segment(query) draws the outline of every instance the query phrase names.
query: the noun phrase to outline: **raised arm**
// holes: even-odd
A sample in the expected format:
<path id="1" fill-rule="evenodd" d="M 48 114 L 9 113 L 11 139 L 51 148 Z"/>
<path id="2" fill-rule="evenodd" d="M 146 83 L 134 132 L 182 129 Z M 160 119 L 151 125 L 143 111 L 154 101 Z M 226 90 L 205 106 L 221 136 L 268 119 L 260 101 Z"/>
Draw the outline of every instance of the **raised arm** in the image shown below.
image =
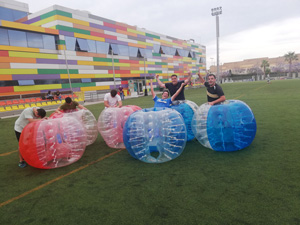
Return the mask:
<path id="1" fill-rule="evenodd" d="M 205 83 L 205 81 L 201 75 L 200 74 L 200 70 L 198 73 L 199 78 L 201 83 Z"/>
<path id="2" fill-rule="evenodd" d="M 186 84 L 183 82 L 180 87 L 176 92 L 171 98 L 171 101 L 175 101 L 174 100 L 179 94 L 182 90 L 183 88 Z"/>
<path id="3" fill-rule="evenodd" d="M 150 80 L 150 84 L 152 96 L 154 99 L 156 95 L 153 88 L 153 83 L 152 85 L 153 80 L 151 78 Z"/>
<path id="4" fill-rule="evenodd" d="M 156 75 L 156 78 L 160 87 L 165 88 L 166 88 L 165 84 L 160 81 L 159 76 L 160 75 Z"/>
<path id="5" fill-rule="evenodd" d="M 88 109 L 83 106 L 79 104 L 78 106 L 80 109 L 84 109 L 86 110 Z"/>
<path id="6" fill-rule="evenodd" d="M 184 84 L 186 85 L 190 83 L 192 75 L 190 71 L 188 71 L 188 76 L 186 80 L 185 78 Z"/>

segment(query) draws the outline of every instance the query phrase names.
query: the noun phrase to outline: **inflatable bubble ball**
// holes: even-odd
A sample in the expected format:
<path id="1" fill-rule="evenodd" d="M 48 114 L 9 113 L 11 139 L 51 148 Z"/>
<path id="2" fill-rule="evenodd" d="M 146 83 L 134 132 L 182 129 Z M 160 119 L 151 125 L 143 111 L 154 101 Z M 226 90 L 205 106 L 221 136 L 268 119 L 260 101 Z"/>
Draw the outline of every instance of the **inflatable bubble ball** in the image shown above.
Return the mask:
<path id="1" fill-rule="evenodd" d="M 133 105 L 129 105 L 119 108 L 107 108 L 102 111 L 98 119 L 98 123 L 97 124 L 98 130 L 106 143 L 110 148 L 123 148 L 124 150 L 125 146 L 123 140 L 123 128 L 126 121 L 131 114 L 136 111 L 141 109 L 140 107 Z"/>
<path id="2" fill-rule="evenodd" d="M 75 162 L 81 158 L 85 150 L 86 144 L 86 134 L 83 125 L 79 121 L 72 117 L 62 117 L 62 118 L 42 120 L 28 124 L 22 131 L 19 144 L 20 153 L 26 162 L 33 167 L 44 169 L 51 169 L 66 166 Z"/>
<path id="3" fill-rule="evenodd" d="M 251 144 L 256 134 L 256 121 L 253 113 L 247 104 L 238 100 L 230 100 L 220 104 L 211 106 L 207 103 L 200 106 L 194 116 L 192 122 L 192 129 L 197 140 L 204 146 L 212 149 L 216 151 L 236 151 L 245 148 Z"/>
<path id="4" fill-rule="evenodd" d="M 194 114 L 198 108 L 198 107 L 194 102 L 186 100 L 181 100 L 183 101 L 178 101 L 177 100 L 176 105 L 173 105 L 170 107 L 180 113 L 184 120 L 185 126 L 186 124 L 187 134 L 187 141 L 190 141 L 194 139 L 195 138 L 194 134 L 192 130 L 192 125 L 191 125 Z"/>
<path id="5" fill-rule="evenodd" d="M 186 129 L 182 116 L 175 110 L 168 108 L 147 108 L 149 109 L 144 109 L 131 114 L 127 121 L 123 130 L 123 138 L 126 148 L 130 154 L 133 157 L 147 163 L 161 163 L 169 161 L 176 158 L 181 154 L 185 147 L 187 138 Z"/>
<path id="6" fill-rule="evenodd" d="M 84 110 L 74 110 L 69 112 L 65 112 L 57 113 L 56 112 L 51 114 L 49 118 L 61 118 L 65 116 L 70 116 L 75 118 L 80 121 L 83 125 L 86 131 L 87 139 L 87 146 L 93 144 L 96 140 L 98 136 L 97 122 L 93 114 L 88 110 L 82 109 Z"/>

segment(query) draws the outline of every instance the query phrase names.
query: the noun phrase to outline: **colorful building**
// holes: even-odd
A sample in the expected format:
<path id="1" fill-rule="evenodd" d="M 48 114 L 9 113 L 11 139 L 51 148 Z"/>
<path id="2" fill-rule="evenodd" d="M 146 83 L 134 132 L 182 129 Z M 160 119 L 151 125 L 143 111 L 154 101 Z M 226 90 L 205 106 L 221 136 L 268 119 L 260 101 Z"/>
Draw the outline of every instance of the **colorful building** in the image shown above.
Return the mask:
<path id="1" fill-rule="evenodd" d="M 177 74 L 182 80 L 190 69 L 196 79 L 198 69 L 205 75 L 205 46 L 188 41 L 175 38 L 93 15 L 85 11 L 75 10 L 56 5 L 30 15 L 27 4 L 9 0 L 0 0 L 0 96 L 13 96 L 20 98 L 29 94 L 43 94 L 49 91 L 71 91 L 80 93 L 89 92 L 105 92 L 122 85 L 126 94 L 138 94 L 143 92 L 148 79 L 158 73 L 163 82 L 167 82 L 172 74 Z"/>

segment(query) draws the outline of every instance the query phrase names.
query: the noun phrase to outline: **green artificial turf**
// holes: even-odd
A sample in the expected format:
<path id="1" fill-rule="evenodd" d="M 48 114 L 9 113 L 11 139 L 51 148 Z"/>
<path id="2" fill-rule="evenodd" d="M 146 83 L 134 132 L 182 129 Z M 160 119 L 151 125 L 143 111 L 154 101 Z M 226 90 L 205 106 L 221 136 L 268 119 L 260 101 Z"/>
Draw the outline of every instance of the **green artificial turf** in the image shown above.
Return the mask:
<path id="1" fill-rule="evenodd" d="M 108 148 L 100 135 L 95 143 L 87 148 L 82 158 L 74 164 L 65 167 L 49 170 L 44 170 L 28 167 L 21 169 L 17 167 L 18 157 L 16 152 L 6 155 L 2 154 L 17 150 L 17 143 L 13 129 L 16 118 L 1 119 L 0 173 L 0 204 L 12 200 L 0 207 L 0 224 L 85 224 L 126 224 L 131 225 L 166 224 L 202 224 L 252 224 L 273 225 L 300 224 L 300 131 L 300 80 L 273 81 L 269 85 L 265 82 L 232 83 L 222 85 L 227 99 L 239 99 L 249 105 L 255 116 L 257 124 L 256 137 L 250 146 L 242 150 L 234 152 L 218 152 L 205 148 L 195 139 L 188 142 L 181 156 L 169 162 L 160 164 L 148 164 L 132 158 L 125 149 L 101 160 L 104 156 L 119 150 Z M 185 90 L 185 97 L 199 105 L 206 101 L 206 88 Z M 123 105 L 137 105 L 143 108 L 153 107 L 152 96 L 125 99 Z M 103 104 L 86 106 L 97 119 L 104 108 Z"/>

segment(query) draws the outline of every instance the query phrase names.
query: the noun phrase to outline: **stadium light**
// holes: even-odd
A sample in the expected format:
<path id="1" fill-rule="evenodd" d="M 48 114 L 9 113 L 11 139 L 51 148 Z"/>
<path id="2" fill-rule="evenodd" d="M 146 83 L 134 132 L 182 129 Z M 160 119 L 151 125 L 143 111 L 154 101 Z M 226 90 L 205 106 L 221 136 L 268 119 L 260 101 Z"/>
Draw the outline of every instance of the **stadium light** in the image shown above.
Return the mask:
<path id="1" fill-rule="evenodd" d="M 219 15 L 223 14 L 222 13 L 222 7 L 215 7 L 217 8 L 212 8 L 211 10 L 211 14 L 212 16 L 216 16 L 216 33 L 217 49 L 217 72 L 216 77 L 217 75 L 217 81 L 219 82 L 220 79 L 219 74 L 220 76 L 219 71 Z"/>

